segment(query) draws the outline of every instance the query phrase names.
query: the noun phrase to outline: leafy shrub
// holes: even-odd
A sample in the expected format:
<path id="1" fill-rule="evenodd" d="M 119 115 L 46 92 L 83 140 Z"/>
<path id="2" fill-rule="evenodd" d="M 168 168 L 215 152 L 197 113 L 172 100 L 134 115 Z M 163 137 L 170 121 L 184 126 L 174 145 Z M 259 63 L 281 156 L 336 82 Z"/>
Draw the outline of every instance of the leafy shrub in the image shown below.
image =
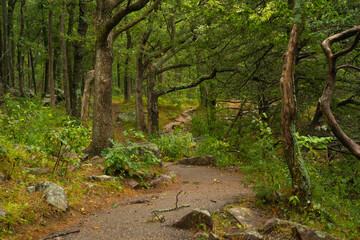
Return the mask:
<path id="1" fill-rule="evenodd" d="M 237 163 L 236 159 L 236 155 L 235 155 L 230 151 L 229 150 L 230 145 L 227 142 L 219 140 L 214 137 L 209 135 L 204 135 L 201 139 L 197 148 L 196 149 L 196 155 L 212 155 L 216 157 L 217 161 L 217 166 L 222 167 L 230 165 L 233 165 Z"/>
<path id="2" fill-rule="evenodd" d="M 133 142 L 128 139 L 127 141 L 127 145 L 117 142 L 112 141 L 114 147 L 105 149 L 102 154 L 105 158 L 105 163 L 107 166 L 104 170 L 106 174 L 113 175 L 117 175 L 128 176 L 142 180 L 144 175 L 148 174 L 148 170 L 153 167 L 154 164 L 160 162 L 160 159 L 156 157 L 154 153 L 150 150 L 146 148 L 141 148 L 141 144 Z M 141 156 L 140 153 L 140 148 L 141 150 Z"/>
<path id="3" fill-rule="evenodd" d="M 271 129 L 266 123 L 256 119 L 253 123 L 257 123 L 260 131 L 259 137 L 257 137 L 254 141 L 253 136 L 248 136 L 243 138 L 243 142 L 244 144 L 241 149 L 242 155 L 246 162 L 246 165 L 239 167 L 247 175 L 243 184 L 250 184 L 258 197 L 264 201 L 272 201 L 279 200 L 279 193 L 278 195 L 279 190 L 288 188 L 291 183 L 290 178 L 288 174 L 287 167 L 283 159 L 278 157 L 274 145 Z"/>
<path id="4" fill-rule="evenodd" d="M 66 175 L 66 170 L 69 163 L 72 165 L 77 165 L 79 160 L 75 159 L 70 156 L 71 153 L 75 153 L 81 156 L 82 152 L 80 151 L 89 144 L 90 140 L 90 131 L 76 121 L 69 118 L 67 118 L 63 123 L 61 127 L 50 131 L 45 135 L 47 141 L 45 141 L 45 151 L 50 155 L 56 159 L 55 166 L 54 164 L 53 172 L 61 169 Z"/>
<path id="5" fill-rule="evenodd" d="M 193 153 L 193 149 L 195 145 L 194 139 L 191 133 L 187 132 L 188 133 L 183 133 L 179 131 L 172 133 L 167 133 L 162 135 L 158 138 L 155 138 L 151 141 L 158 145 L 160 149 L 162 154 L 168 159 L 172 159 L 172 160 L 181 158 L 185 156 L 192 155 Z"/>

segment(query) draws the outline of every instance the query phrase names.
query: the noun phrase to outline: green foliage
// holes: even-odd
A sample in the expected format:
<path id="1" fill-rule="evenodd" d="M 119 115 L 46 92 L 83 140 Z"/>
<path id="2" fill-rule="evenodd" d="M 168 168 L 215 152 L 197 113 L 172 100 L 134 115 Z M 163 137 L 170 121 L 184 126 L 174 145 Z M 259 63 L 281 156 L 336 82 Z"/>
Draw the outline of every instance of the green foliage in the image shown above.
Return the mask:
<path id="1" fill-rule="evenodd" d="M 237 164 L 236 157 L 230 150 L 229 152 L 230 144 L 226 142 L 209 135 L 204 135 L 201 139 L 198 144 L 198 146 L 196 149 L 196 155 L 211 155 L 215 156 L 217 160 L 216 165 L 220 167 L 224 167 L 229 165 L 233 165 Z"/>
<path id="2" fill-rule="evenodd" d="M 241 146 L 242 157 L 245 161 L 247 163 L 239 168 L 247 175 L 245 181 L 242 183 L 252 185 L 254 191 L 260 199 L 265 202 L 269 201 L 271 202 L 280 200 L 279 197 L 279 192 L 288 188 L 291 183 L 287 168 L 284 160 L 277 156 L 277 152 L 274 146 L 273 138 L 271 129 L 266 122 L 263 122 L 256 118 L 252 123 L 257 125 L 260 131 L 258 137 L 249 136 L 242 138 L 242 148 Z"/>
<path id="3" fill-rule="evenodd" d="M 184 133 L 183 134 L 180 130 L 173 133 L 168 133 L 161 135 L 159 138 L 155 138 L 151 141 L 158 145 L 159 149 L 160 149 L 163 156 L 165 156 L 165 159 L 174 160 L 179 159 L 185 156 L 188 156 L 193 155 L 195 143 L 192 134 L 188 132 Z"/>
<path id="4" fill-rule="evenodd" d="M 75 158 L 71 156 L 71 153 L 75 153 L 80 157 L 82 154 L 81 150 L 89 144 L 90 140 L 90 131 L 76 121 L 68 118 L 63 122 L 62 126 L 50 131 L 45 134 L 45 138 L 48 140 L 44 142 L 45 148 L 45 152 L 51 156 L 56 160 L 55 164 L 53 168 L 53 172 L 59 170 L 66 175 L 67 169 L 68 164 L 75 165 L 79 165 L 79 157 Z"/>
<path id="5" fill-rule="evenodd" d="M 148 170 L 154 167 L 154 165 L 160 161 L 151 150 L 141 146 L 141 144 L 132 141 L 128 139 L 127 141 L 127 145 L 117 142 L 112 141 L 114 147 L 105 149 L 102 154 L 105 158 L 105 163 L 107 166 L 104 170 L 106 174 L 113 175 L 119 175 L 127 177 L 136 178 L 142 180 L 144 175 L 148 174 Z"/>
<path id="6" fill-rule="evenodd" d="M 300 136 L 298 132 L 294 135 L 297 139 L 297 143 L 301 146 L 303 146 L 309 149 L 309 153 L 315 156 L 319 154 L 314 150 L 317 149 L 325 149 L 326 151 L 327 147 L 326 144 L 331 142 L 334 139 L 331 137 L 327 137 L 307 136 Z"/>

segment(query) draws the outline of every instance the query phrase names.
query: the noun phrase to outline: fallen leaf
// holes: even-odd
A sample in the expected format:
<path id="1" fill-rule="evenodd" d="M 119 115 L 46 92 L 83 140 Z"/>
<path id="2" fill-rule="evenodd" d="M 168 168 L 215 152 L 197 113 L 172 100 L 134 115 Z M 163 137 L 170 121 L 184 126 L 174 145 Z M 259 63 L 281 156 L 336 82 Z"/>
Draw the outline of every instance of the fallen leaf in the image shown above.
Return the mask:
<path id="1" fill-rule="evenodd" d="M 93 228 L 93 229 L 97 229 L 101 227 L 96 226 L 94 227 Z"/>
<path id="2" fill-rule="evenodd" d="M 151 203 L 147 203 L 147 205 L 154 205 Z"/>

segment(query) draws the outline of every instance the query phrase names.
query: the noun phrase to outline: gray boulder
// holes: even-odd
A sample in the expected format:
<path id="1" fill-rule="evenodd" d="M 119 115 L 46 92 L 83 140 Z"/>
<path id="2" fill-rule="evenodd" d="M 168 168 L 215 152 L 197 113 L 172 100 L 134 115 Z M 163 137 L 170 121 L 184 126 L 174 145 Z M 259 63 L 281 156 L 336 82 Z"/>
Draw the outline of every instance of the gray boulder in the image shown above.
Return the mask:
<path id="1" fill-rule="evenodd" d="M 184 158 L 178 161 L 178 164 L 191 165 L 204 166 L 211 165 L 215 165 L 216 163 L 216 157 L 211 155 L 206 155 L 202 156 L 199 156 Z"/>
<path id="2" fill-rule="evenodd" d="M 184 229 L 195 229 L 197 228 L 199 224 L 204 224 L 207 228 L 211 230 L 213 226 L 213 220 L 208 210 L 202 210 L 198 208 L 195 208 L 189 213 L 183 217 L 177 222 L 175 222 L 172 226 L 177 228 Z"/>
<path id="3" fill-rule="evenodd" d="M 0 209 L 0 217 L 2 218 L 6 217 L 7 213 L 5 210 L 5 208 L 4 210 L 1 206 Z"/>
<path id="4" fill-rule="evenodd" d="M 211 234 L 210 232 L 207 240 L 220 240 L 220 237 L 215 234 L 211 232 Z"/>
<path id="5" fill-rule="evenodd" d="M 50 204 L 64 211 L 66 211 L 68 207 L 68 203 L 66 194 L 63 188 L 56 184 L 52 182 L 46 181 L 42 181 L 44 182 L 37 182 L 36 186 L 36 190 L 44 192 L 46 201 Z"/>
<path id="6" fill-rule="evenodd" d="M 248 208 L 238 207 L 234 208 L 232 208 L 228 210 L 229 213 L 236 218 L 236 219 L 243 227 L 250 228 L 259 227 L 263 225 L 264 223 L 263 217 L 262 217 L 260 213 L 254 211 Z"/>
<path id="7" fill-rule="evenodd" d="M 132 179 L 128 181 L 129 186 L 133 189 L 140 189 L 142 186 L 136 181 Z"/>
<path id="8" fill-rule="evenodd" d="M 303 225 L 289 221 L 288 221 L 275 218 L 267 220 L 264 226 L 264 234 L 271 234 L 272 232 L 276 232 L 276 229 L 286 229 L 292 230 L 293 236 L 294 237 L 299 240 L 338 240 L 340 239 L 334 237 L 329 234 L 315 229 L 309 228 Z"/>
<path id="9" fill-rule="evenodd" d="M 143 142 L 142 144 L 141 142 L 138 151 L 139 149 L 139 155 L 141 156 L 145 154 L 147 150 L 148 151 L 151 151 L 157 158 L 161 159 L 161 152 L 159 148 L 156 144 L 148 142 Z"/>
<path id="10" fill-rule="evenodd" d="M 36 190 L 36 186 L 28 186 L 27 188 L 27 192 L 30 194 L 35 192 Z"/>
<path id="11" fill-rule="evenodd" d="M 165 174 L 161 175 L 157 177 L 150 182 L 148 186 L 151 187 L 160 185 L 166 183 L 164 184 L 168 183 L 172 183 L 173 179 L 173 178 Z"/>
<path id="12" fill-rule="evenodd" d="M 245 240 L 263 240 L 264 238 L 259 232 L 254 229 L 245 229 L 247 230 L 241 229 L 232 229 L 224 235 L 225 239 L 236 240 L 240 240 L 238 239 Z"/>
<path id="13" fill-rule="evenodd" d="M 135 122 L 136 114 L 135 116 L 135 111 L 129 111 L 131 112 L 121 113 L 117 116 L 116 120 L 120 122 Z"/>

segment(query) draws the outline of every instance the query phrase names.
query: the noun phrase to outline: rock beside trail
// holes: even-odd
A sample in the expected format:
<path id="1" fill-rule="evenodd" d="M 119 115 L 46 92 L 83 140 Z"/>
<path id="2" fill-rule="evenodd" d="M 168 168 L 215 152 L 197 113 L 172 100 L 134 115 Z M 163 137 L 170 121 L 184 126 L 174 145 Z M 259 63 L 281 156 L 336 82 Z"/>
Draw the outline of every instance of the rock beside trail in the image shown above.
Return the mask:
<path id="1" fill-rule="evenodd" d="M 166 174 L 162 174 L 164 175 L 161 175 L 157 177 L 150 182 L 148 186 L 151 187 L 158 186 L 162 184 L 168 184 L 173 182 L 173 178 Z"/>
<path id="2" fill-rule="evenodd" d="M 264 229 L 264 234 L 270 235 L 274 235 L 271 233 L 276 232 L 277 229 L 288 230 L 288 232 L 292 232 L 292 236 L 299 240 L 338 240 L 340 239 L 334 237 L 329 234 L 315 229 L 309 228 L 303 225 L 296 223 L 290 221 L 274 218 L 266 221 L 266 222 L 263 229 Z"/>
<path id="3" fill-rule="evenodd" d="M 204 224 L 207 228 L 208 229 L 212 229 L 213 225 L 213 220 L 208 210 L 202 210 L 198 208 L 195 208 L 189 213 L 183 217 L 177 222 L 175 222 L 172 226 L 177 228 L 184 229 L 196 229 L 200 224 Z"/>
<path id="4" fill-rule="evenodd" d="M 4 218 L 5 216 L 6 218 L 7 212 L 5 211 L 6 210 L 1 207 L 0 208 L 0 217 Z"/>
<path id="5" fill-rule="evenodd" d="M 159 148 L 156 144 L 147 142 L 145 142 L 138 144 L 140 145 L 138 151 L 139 149 L 139 156 L 143 156 L 148 151 L 152 152 L 157 158 L 161 159 L 161 152 Z"/>
<path id="6" fill-rule="evenodd" d="M 236 240 L 242 239 L 243 240 L 263 240 L 264 238 L 257 230 L 253 229 L 245 229 L 247 230 L 241 229 L 233 229 L 224 235 L 225 239 Z"/>
<path id="7" fill-rule="evenodd" d="M 1 172 L 0 175 L 0 179 L 1 181 L 5 180 L 5 174 L 4 176 Z"/>
<path id="8" fill-rule="evenodd" d="M 128 185 L 133 189 L 140 189 L 142 186 L 136 181 L 132 179 L 128 181 Z"/>
<path id="9" fill-rule="evenodd" d="M 136 114 L 135 116 L 135 111 L 130 111 L 125 113 L 121 113 L 117 116 L 116 120 L 120 122 L 135 122 Z"/>
<path id="10" fill-rule="evenodd" d="M 105 175 L 100 175 L 96 176 L 92 176 L 88 177 L 90 180 L 95 181 L 99 181 L 103 182 L 108 181 L 113 181 L 117 179 L 116 177 Z"/>
<path id="11" fill-rule="evenodd" d="M 68 203 L 66 194 L 63 188 L 56 184 L 52 182 L 46 181 L 42 181 L 44 182 L 37 182 L 36 186 L 36 190 L 44 192 L 46 201 L 50 204 L 64 211 L 66 211 L 68 207 Z"/>
<path id="12" fill-rule="evenodd" d="M 263 216 L 257 212 L 254 211 L 248 208 L 239 207 L 235 207 L 228 210 L 229 213 L 236 218 L 236 219 L 243 227 L 250 228 L 259 227 L 263 225 L 264 223 Z"/>
<path id="13" fill-rule="evenodd" d="M 46 168 L 39 168 L 37 167 L 33 168 L 25 167 L 20 168 L 24 171 L 26 171 L 30 174 L 37 175 L 42 175 L 46 174 L 50 172 L 50 169 Z"/>
<path id="14" fill-rule="evenodd" d="M 211 155 L 204 155 L 202 156 L 196 156 L 192 157 L 184 158 L 178 161 L 178 164 L 190 165 L 203 166 L 211 165 L 215 165 L 216 161 L 216 157 Z"/>

